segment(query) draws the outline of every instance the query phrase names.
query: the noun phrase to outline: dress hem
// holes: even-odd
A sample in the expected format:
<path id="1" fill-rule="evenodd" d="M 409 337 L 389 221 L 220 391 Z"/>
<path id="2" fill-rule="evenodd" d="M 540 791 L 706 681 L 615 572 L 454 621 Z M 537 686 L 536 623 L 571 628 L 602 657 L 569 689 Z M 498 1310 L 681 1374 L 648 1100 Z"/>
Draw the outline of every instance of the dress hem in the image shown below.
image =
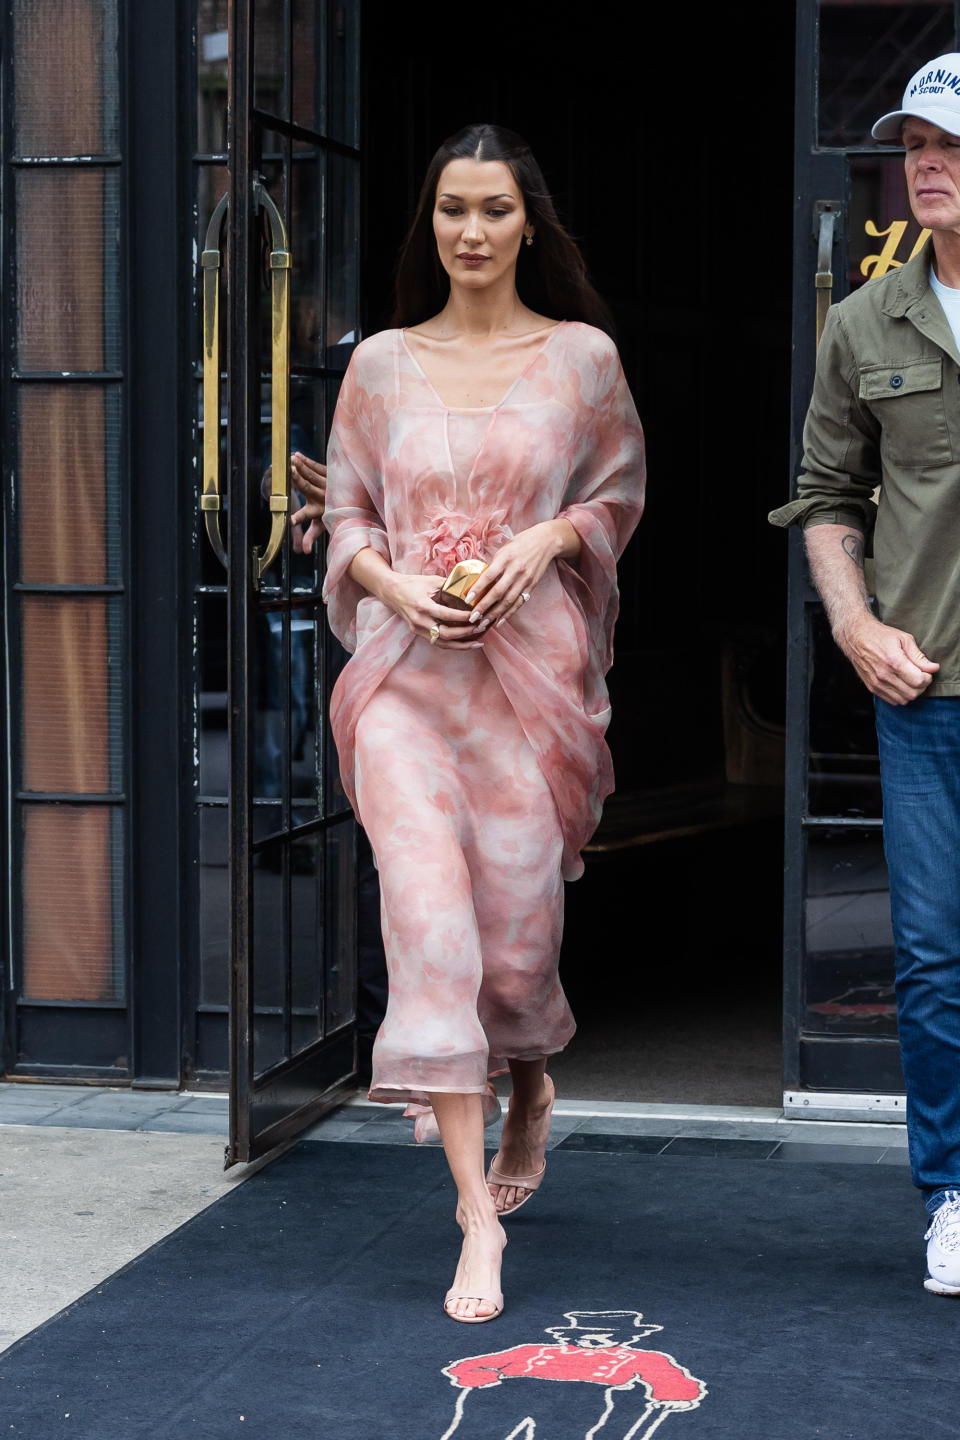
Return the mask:
<path id="1" fill-rule="evenodd" d="M 431 1085 L 428 1090 L 421 1086 L 417 1087 L 381 1084 L 368 1090 L 367 1097 L 370 1102 L 387 1105 L 401 1103 L 405 1104 L 424 1103 L 423 1098 L 431 1093 L 456 1094 L 486 1094 L 490 1080 L 509 1073 L 507 1064 L 498 1064 L 497 1068 L 491 1069 L 488 1074 L 488 1081 L 482 1086 L 451 1086 Z M 569 1043 L 568 1039 L 564 1044 L 548 1051 L 539 1051 L 535 1055 L 509 1056 L 497 1055 L 497 1062 L 512 1059 L 528 1060 L 535 1059 L 547 1059 L 562 1052 Z"/>

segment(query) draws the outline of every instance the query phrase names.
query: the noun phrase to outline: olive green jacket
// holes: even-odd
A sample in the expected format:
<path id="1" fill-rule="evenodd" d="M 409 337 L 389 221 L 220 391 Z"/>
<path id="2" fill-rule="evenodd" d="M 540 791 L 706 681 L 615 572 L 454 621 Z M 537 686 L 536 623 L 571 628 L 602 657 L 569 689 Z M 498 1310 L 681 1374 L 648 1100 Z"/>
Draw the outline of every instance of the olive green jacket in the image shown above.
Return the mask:
<path id="1" fill-rule="evenodd" d="M 769 515 L 774 525 L 847 524 L 873 537 L 875 591 L 880 619 L 913 635 L 923 652 L 941 665 L 926 694 L 960 695 L 960 355 L 938 299 L 929 284 L 930 254 L 926 249 L 902 267 L 874 280 L 829 310 L 818 354 L 814 389 L 804 429 L 804 457 L 795 500 Z M 870 498 L 879 486 L 878 504 Z"/>

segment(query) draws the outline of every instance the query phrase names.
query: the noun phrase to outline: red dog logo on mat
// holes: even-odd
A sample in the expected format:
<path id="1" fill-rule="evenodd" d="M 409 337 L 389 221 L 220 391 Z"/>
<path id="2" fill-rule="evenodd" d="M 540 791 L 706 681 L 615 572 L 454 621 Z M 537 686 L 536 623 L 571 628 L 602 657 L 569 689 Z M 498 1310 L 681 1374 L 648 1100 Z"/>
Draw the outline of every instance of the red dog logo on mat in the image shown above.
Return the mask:
<path id="1" fill-rule="evenodd" d="M 442 1370 L 459 1392 L 452 1421 L 441 1440 L 537 1440 L 539 1412 L 542 1423 L 540 1434 L 561 1440 L 648 1440 L 670 1414 L 697 1408 L 707 1393 L 706 1386 L 668 1354 L 659 1350 L 636 1348 L 636 1342 L 663 1328 L 643 1321 L 642 1313 L 630 1310 L 565 1312 L 568 1325 L 546 1328 L 556 1343 L 519 1345 L 503 1351 L 467 1357 L 450 1364 Z M 560 1398 L 556 1390 L 541 1382 L 564 1382 L 572 1388 Z M 558 1398 L 561 1408 L 563 1432 L 557 1426 Z"/>

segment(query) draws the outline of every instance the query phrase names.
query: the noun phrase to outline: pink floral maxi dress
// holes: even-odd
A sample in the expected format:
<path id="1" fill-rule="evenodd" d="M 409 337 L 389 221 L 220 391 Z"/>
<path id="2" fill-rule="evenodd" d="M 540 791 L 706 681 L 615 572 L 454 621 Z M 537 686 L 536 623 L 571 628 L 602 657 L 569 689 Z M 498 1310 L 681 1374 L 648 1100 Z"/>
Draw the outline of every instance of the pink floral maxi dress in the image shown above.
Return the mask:
<path id="1" fill-rule="evenodd" d="M 398 330 L 381 331 L 357 347 L 342 385 L 329 445 L 325 524 L 330 533 L 324 593 L 332 629 L 352 656 L 332 692 L 331 719 L 344 787 L 369 837 L 378 866 L 389 983 L 389 1007 L 374 1048 L 372 1099 L 424 1103 L 429 1091 L 480 1092 L 508 1058 L 532 1059 L 562 1050 L 576 1029 L 556 971 L 562 927 L 563 881 L 582 874 L 581 849 L 593 832 L 614 777 L 604 734 L 611 714 L 606 686 L 618 600 L 615 564 L 641 513 L 645 478 L 642 430 L 612 341 L 583 323 L 563 322 L 557 326 L 496 407 L 457 410 L 443 405 Z M 351 580 L 348 570 L 357 552 L 370 545 L 399 572 L 446 576 L 460 558 L 490 557 L 513 534 L 562 515 L 582 540 L 577 561 L 552 563 L 527 601 L 509 620 L 487 632 L 482 649 L 437 649 L 412 633 L 403 619 Z"/>

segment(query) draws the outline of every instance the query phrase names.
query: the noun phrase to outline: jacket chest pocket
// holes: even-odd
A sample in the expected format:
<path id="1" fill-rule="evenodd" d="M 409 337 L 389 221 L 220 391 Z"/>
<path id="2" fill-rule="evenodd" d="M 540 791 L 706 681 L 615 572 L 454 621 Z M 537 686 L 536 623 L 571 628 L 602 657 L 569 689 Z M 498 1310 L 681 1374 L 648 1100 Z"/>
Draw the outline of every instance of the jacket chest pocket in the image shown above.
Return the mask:
<path id="1" fill-rule="evenodd" d="M 903 468 L 923 470 L 952 462 L 953 453 L 943 394 L 943 358 L 937 357 L 860 371 L 859 394 L 881 426 L 881 455 L 883 459 Z"/>

